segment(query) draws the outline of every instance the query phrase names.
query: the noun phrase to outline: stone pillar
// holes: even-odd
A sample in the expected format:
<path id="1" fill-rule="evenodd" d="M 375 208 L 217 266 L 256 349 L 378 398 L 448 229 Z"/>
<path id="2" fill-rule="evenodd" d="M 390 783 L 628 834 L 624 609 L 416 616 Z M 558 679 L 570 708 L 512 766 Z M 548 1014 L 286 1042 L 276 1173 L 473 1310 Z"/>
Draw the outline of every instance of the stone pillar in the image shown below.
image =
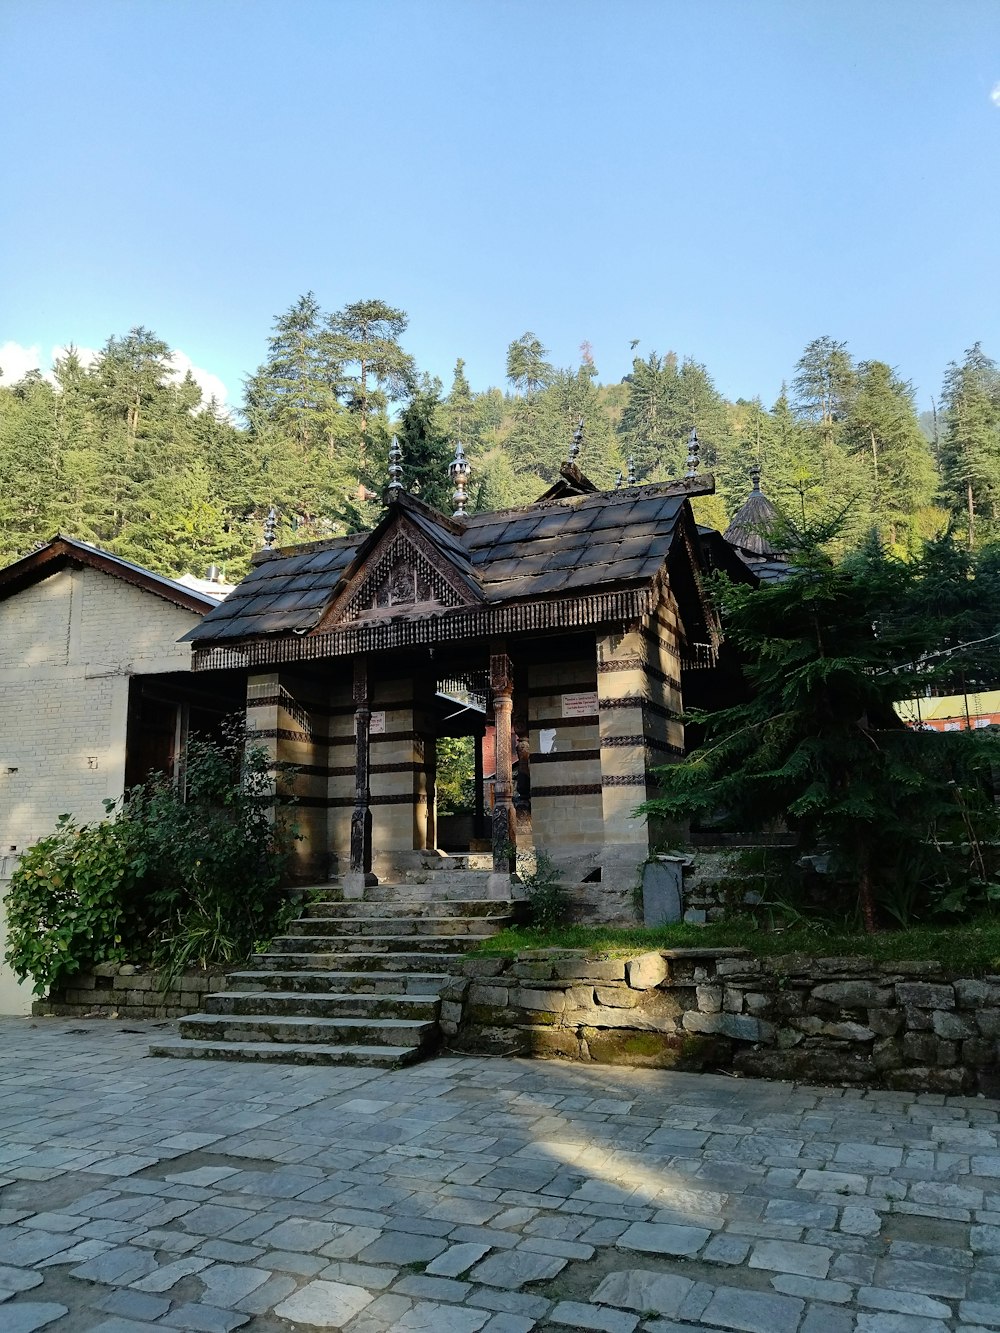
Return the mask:
<path id="1" fill-rule="evenodd" d="M 489 896 L 494 897 L 508 897 L 510 892 L 510 877 L 516 842 L 516 828 L 513 803 L 512 746 L 513 674 L 510 659 L 501 647 L 491 653 L 491 688 L 493 700 L 495 725 L 495 775 L 492 831 L 493 871 L 489 879 Z"/>
<path id="2" fill-rule="evenodd" d="M 649 831 L 645 818 L 633 812 L 647 797 L 647 739 L 655 706 L 651 707 L 647 669 L 647 647 L 639 625 L 627 625 L 617 632 L 597 635 L 598 690 L 600 717 L 600 754 L 604 839 L 602 886 L 605 893 L 618 893 L 624 902 L 638 878 L 640 867 L 649 854 Z"/>
<path id="3" fill-rule="evenodd" d="M 355 710 L 355 802 L 351 820 L 351 843 L 350 870 L 344 879 L 344 898 L 361 898 L 369 880 L 372 864 L 372 825 L 370 784 L 369 733 L 371 714 L 367 659 L 362 655 L 354 659 L 353 699 Z"/>

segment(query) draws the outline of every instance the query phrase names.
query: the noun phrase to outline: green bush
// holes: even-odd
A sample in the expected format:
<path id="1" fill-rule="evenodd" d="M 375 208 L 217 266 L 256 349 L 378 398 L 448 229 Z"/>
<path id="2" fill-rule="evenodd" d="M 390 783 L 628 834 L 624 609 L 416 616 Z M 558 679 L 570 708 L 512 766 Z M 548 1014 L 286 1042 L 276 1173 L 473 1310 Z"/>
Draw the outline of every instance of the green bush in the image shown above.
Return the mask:
<path id="1" fill-rule="evenodd" d="M 527 893 L 527 923 L 534 928 L 548 930 L 567 924 L 571 913 L 570 897 L 559 879 L 559 871 L 545 852 L 538 852 L 535 857 L 534 870 L 522 870 L 520 876 Z"/>
<path id="2" fill-rule="evenodd" d="M 8 939 L 6 957 L 19 979 L 32 978 L 36 995 L 64 985 L 74 973 L 102 962 L 125 960 L 138 936 L 135 906 L 136 884 L 128 829 L 114 821 L 79 826 L 63 814 L 53 833 L 25 851 L 12 877 L 6 900 Z"/>
<path id="3" fill-rule="evenodd" d="M 294 835 L 283 805 L 273 818 L 272 772 L 264 749 L 246 746 L 242 728 L 231 727 L 220 742 L 193 738 L 185 749 L 183 788 L 159 774 L 129 792 L 120 803 L 106 802 L 110 818 L 82 827 L 63 815 L 54 833 L 26 852 L 12 878 L 7 900 L 9 938 L 6 959 L 20 978 L 32 976 L 36 994 L 60 986 L 74 973 L 106 961 L 127 960 L 160 968 L 166 984 L 188 965 L 227 965 L 243 959 L 280 929 L 291 909 L 280 882 Z"/>

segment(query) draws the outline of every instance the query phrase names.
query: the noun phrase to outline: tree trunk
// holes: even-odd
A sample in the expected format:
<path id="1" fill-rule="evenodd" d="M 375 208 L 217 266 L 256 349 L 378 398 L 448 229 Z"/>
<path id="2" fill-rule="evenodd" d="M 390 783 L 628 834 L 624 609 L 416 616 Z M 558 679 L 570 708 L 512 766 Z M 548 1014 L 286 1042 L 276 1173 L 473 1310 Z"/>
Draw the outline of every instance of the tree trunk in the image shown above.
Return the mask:
<path id="1" fill-rule="evenodd" d="M 967 503 L 968 525 L 968 545 L 970 550 L 974 547 L 975 541 L 975 509 L 972 483 L 971 480 L 967 484 Z"/>

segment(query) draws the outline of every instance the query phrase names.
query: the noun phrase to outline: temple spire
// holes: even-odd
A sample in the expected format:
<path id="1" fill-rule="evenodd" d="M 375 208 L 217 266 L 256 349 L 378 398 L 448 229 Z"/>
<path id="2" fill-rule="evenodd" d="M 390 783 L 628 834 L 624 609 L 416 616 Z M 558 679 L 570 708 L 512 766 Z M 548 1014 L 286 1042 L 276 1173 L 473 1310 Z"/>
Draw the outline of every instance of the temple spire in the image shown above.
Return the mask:
<path id="1" fill-rule="evenodd" d="M 568 458 L 569 464 L 575 464 L 580 452 L 584 434 L 584 419 L 582 415 L 578 422 L 577 427 L 573 435 L 569 451 Z"/>
<path id="2" fill-rule="evenodd" d="M 748 470 L 752 485 L 752 493 L 761 493 L 761 482 L 762 468 L 758 461 Z"/>
<path id="3" fill-rule="evenodd" d="M 397 437 L 393 436 L 392 443 L 388 454 L 389 464 L 388 470 L 389 480 L 388 490 L 387 494 L 389 502 L 396 500 L 403 489 L 402 484 L 403 473 L 402 464 L 402 452 Z"/>
<path id="4" fill-rule="evenodd" d="M 453 518 L 465 518 L 466 512 L 467 496 L 466 492 L 471 472 L 471 466 L 466 457 L 463 446 L 460 440 L 456 442 L 455 458 L 449 467 L 449 476 L 455 487 L 453 498 L 455 506 Z"/>
<path id="5" fill-rule="evenodd" d="M 630 454 L 627 459 L 627 466 L 628 470 L 627 474 L 626 483 L 629 487 L 636 485 L 637 480 L 635 470 L 634 456 Z"/>
<path id="6" fill-rule="evenodd" d="M 619 468 L 615 483 L 615 490 L 620 490 L 624 483 L 624 472 Z"/>
<path id="7" fill-rule="evenodd" d="M 697 475 L 699 462 L 700 444 L 697 433 L 696 428 L 692 427 L 689 438 L 688 445 L 687 468 L 687 477 L 691 478 Z"/>
<path id="8" fill-rule="evenodd" d="M 266 549 L 271 549 L 275 541 L 277 521 L 277 509 L 272 505 L 269 510 L 264 522 L 263 529 L 263 547 Z"/>

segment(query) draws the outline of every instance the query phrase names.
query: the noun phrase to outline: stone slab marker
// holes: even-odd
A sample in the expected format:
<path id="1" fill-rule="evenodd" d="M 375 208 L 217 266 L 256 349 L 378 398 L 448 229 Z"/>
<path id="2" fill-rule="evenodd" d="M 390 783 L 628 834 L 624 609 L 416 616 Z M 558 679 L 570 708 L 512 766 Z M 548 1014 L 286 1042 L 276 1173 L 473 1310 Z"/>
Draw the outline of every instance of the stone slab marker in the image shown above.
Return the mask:
<path id="1" fill-rule="evenodd" d="M 656 926 L 681 921 L 683 914 L 683 861 L 677 857 L 649 862 L 644 866 L 642 878 L 643 919 L 645 927 Z"/>

